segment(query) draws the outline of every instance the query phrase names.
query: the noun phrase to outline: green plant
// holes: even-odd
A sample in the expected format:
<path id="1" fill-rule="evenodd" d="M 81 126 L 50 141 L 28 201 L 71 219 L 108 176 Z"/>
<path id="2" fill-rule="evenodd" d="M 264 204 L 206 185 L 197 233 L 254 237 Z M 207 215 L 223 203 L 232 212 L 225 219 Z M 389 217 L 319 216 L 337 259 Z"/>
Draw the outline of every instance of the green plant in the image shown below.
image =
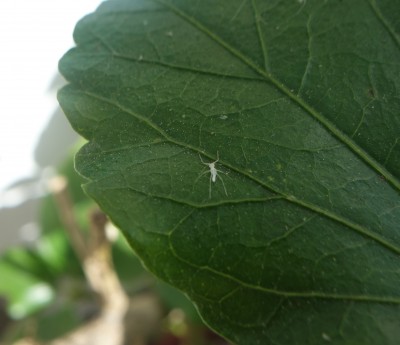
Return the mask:
<path id="1" fill-rule="evenodd" d="M 400 142 L 400 72 L 399 1 L 378 0 L 279 0 L 271 1 L 249 0 L 116 0 L 106 2 L 94 13 L 78 23 L 74 35 L 77 47 L 68 52 L 60 62 L 60 70 L 70 84 L 59 92 L 59 101 L 73 127 L 89 141 L 76 156 L 76 168 L 88 180 L 84 188 L 121 229 L 133 249 L 151 272 L 187 293 L 211 327 L 238 344 L 397 344 L 400 337 L 400 272 L 398 268 L 400 251 Z M 211 166 L 205 167 L 201 160 L 210 163 L 217 160 L 216 168 L 223 181 L 210 181 Z"/>

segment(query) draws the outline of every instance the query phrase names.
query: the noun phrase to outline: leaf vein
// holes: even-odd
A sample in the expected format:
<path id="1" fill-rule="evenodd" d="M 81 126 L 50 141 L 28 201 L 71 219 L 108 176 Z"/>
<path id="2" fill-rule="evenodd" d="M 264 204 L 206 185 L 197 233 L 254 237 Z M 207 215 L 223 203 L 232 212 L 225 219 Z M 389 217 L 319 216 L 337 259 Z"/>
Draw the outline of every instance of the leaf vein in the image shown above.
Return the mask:
<path id="1" fill-rule="evenodd" d="M 254 20 L 256 24 L 257 31 L 258 37 L 259 42 L 263 56 L 264 69 L 267 71 L 269 70 L 268 65 L 269 67 L 268 55 L 267 48 L 265 44 L 265 42 L 263 38 L 262 31 L 260 24 L 260 15 L 257 9 L 256 5 L 255 0 L 251 0 L 253 10 L 254 14 Z"/>
<path id="2" fill-rule="evenodd" d="M 250 173 L 228 163 L 220 160 L 220 164 L 221 164 L 259 184 L 261 186 L 281 196 L 288 201 L 304 208 L 312 211 L 337 222 L 349 228 L 354 230 L 360 234 L 377 242 L 397 254 L 400 254 L 400 248 L 394 244 L 391 243 L 384 238 L 368 229 L 347 219 L 343 218 L 328 210 L 322 208 L 310 203 L 300 200 L 293 196 L 287 195 L 281 191 L 273 187 L 267 183 L 254 176 Z M 88 96 L 107 103 L 132 116 L 149 126 L 164 137 L 168 141 L 178 146 L 186 148 L 210 158 L 210 159 L 214 159 L 214 157 L 204 152 L 197 147 L 189 144 L 181 142 L 171 137 L 162 129 L 156 125 L 147 118 L 138 114 L 123 106 L 115 102 L 91 92 L 85 91 L 81 91 Z"/>
<path id="3" fill-rule="evenodd" d="M 378 7 L 376 3 L 376 0 L 369 0 L 368 2 L 371 7 L 373 11 L 373 12 L 378 19 L 389 34 L 390 36 L 398 47 L 400 48 L 400 39 L 391 25 L 386 19 Z"/>
<path id="4" fill-rule="evenodd" d="M 244 76 L 241 76 L 229 74 L 218 73 L 214 71 L 210 71 L 192 68 L 186 66 L 182 66 L 169 63 L 161 61 L 146 59 L 140 56 L 137 58 L 131 56 L 118 53 L 114 52 L 111 56 L 115 58 L 147 64 L 163 66 L 168 68 L 173 69 L 181 70 L 198 74 L 210 75 L 223 78 L 229 78 L 234 79 L 245 80 L 264 81 L 264 79 L 260 78 Z M 109 54 L 105 56 L 110 56 Z"/>
<path id="5" fill-rule="evenodd" d="M 400 181 L 371 156 L 353 141 L 350 137 L 346 135 L 338 128 L 321 114 L 302 99 L 290 91 L 290 90 L 271 74 L 261 69 L 252 61 L 208 29 L 204 25 L 188 15 L 178 8 L 163 0 L 152 0 L 164 5 L 177 15 L 196 28 L 206 34 L 217 43 L 223 47 L 235 57 L 247 65 L 263 77 L 285 95 L 292 101 L 300 106 L 327 129 L 333 135 L 346 145 L 358 156 L 373 169 L 385 177 L 386 180 L 390 183 L 398 190 L 400 190 Z"/>
<path id="6" fill-rule="evenodd" d="M 299 291 L 289 291 L 264 287 L 259 285 L 252 284 L 228 274 L 215 269 L 209 266 L 203 266 L 197 265 L 181 257 L 176 251 L 171 241 L 169 235 L 169 246 L 173 255 L 179 260 L 188 265 L 200 271 L 200 270 L 207 271 L 220 277 L 231 281 L 245 288 L 283 297 L 288 298 L 312 298 L 321 299 L 355 301 L 359 301 L 379 303 L 400 304 L 400 297 L 390 296 L 384 297 L 371 295 L 351 294 L 326 293 L 318 291 L 309 291 L 305 292 Z"/>

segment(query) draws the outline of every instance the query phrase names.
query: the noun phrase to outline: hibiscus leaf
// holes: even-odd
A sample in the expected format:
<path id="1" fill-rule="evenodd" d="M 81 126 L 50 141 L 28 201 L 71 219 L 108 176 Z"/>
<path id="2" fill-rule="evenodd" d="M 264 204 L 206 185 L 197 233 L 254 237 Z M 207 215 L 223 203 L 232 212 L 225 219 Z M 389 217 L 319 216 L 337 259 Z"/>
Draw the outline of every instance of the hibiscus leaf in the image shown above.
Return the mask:
<path id="1" fill-rule="evenodd" d="M 76 156 L 76 168 L 88 181 L 84 188 L 120 228 L 147 268 L 159 277 L 185 292 L 197 306 L 204 320 L 219 333 L 239 344 L 397 344 L 400 337 L 400 96 L 400 0 L 219 0 L 115 0 L 106 2 L 95 12 L 78 23 L 74 34 L 77 47 L 68 52 L 60 62 L 60 69 L 70 84 L 60 91 L 59 100 L 72 126 L 89 141 Z"/>

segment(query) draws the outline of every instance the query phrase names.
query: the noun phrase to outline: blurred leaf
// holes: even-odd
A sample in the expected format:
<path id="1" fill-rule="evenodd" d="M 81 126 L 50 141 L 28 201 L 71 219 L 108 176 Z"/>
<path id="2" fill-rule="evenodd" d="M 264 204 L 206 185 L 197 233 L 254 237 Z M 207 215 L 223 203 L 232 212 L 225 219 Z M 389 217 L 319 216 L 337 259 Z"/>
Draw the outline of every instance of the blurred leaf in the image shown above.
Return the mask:
<path id="1" fill-rule="evenodd" d="M 55 279 L 51 271 L 45 262 L 40 255 L 38 255 L 37 251 L 31 248 L 20 247 L 16 247 L 10 249 L 3 254 L 1 258 L 2 262 L 10 267 L 12 267 L 16 270 L 28 275 L 32 276 L 39 280 L 45 281 L 50 283 Z"/>
<path id="2" fill-rule="evenodd" d="M 54 289 L 58 287 L 59 281 L 71 274 L 84 280 L 79 263 L 71 251 L 65 232 L 54 229 L 54 231 L 41 237 L 37 244 L 37 248 L 31 248 L 19 247 L 11 248 L 0 257 L 0 294 L 7 299 L 9 312 L 12 317 L 19 319 L 33 314 L 47 306 L 52 302 L 55 293 Z"/>
<path id="3" fill-rule="evenodd" d="M 53 231 L 43 236 L 37 244 L 37 251 L 39 256 L 45 261 L 47 266 L 57 278 L 67 274 L 80 275 L 83 279 L 80 263 L 72 249 L 68 238 L 64 229 L 53 229 Z"/>
<path id="4" fill-rule="evenodd" d="M 18 319 L 25 317 L 39 310 L 50 303 L 55 293 L 49 284 L 43 282 L 41 278 L 35 275 L 23 268 L 20 269 L 13 263 L 6 260 L 0 259 L 0 295 L 5 297 L 8 303 L 8 307 L 9 313 L 13 318 Z"/>

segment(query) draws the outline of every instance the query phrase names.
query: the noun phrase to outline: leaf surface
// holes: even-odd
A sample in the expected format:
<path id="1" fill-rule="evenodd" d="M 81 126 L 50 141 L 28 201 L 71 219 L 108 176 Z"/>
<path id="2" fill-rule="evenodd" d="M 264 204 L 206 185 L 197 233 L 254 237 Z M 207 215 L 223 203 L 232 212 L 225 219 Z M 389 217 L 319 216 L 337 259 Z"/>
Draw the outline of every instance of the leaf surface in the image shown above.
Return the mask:
<path id="1" fill-rule="evenodd" d="M 117 0 L 104 3 L 96 12 L 78 23 L 74 35 L 77 46 L 61 59 L 60 70 L 70 83 L 59 93 L 59 100 L 73 127 L 89 141 L 76 157 L 76 167 L 89 181 L 85 189 L 121 229 L 149 270 L 187 293 L 211 327 L 238 344 L 397 344 L 400 337 L 400 231 L 400 37 L 400 1 L 351 0 L 278 0 L 272 1 L 250 0 Z"/>

